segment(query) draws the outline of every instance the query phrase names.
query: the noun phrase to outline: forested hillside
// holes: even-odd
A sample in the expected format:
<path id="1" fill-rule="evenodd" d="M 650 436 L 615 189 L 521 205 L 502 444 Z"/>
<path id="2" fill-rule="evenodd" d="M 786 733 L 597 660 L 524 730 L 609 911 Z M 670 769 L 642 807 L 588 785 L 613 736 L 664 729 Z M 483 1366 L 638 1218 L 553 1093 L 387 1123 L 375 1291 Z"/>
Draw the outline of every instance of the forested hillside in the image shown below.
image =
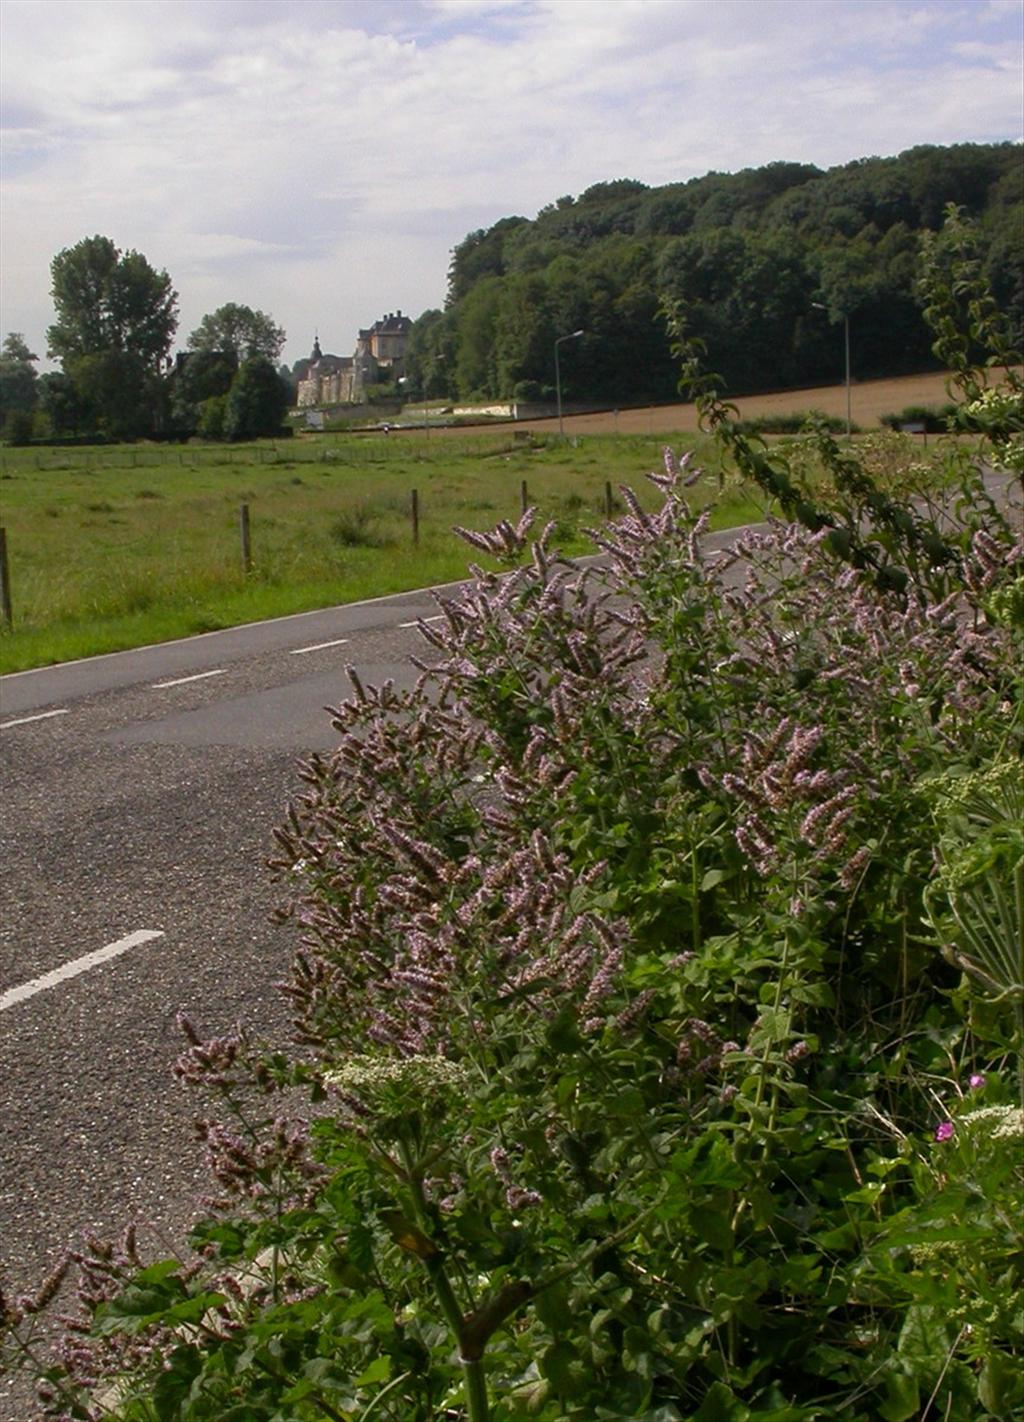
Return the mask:
<path id="1" fill-rule="evenodd" d="M 920 234 L 940 227 L 945 204 L 958 203 L 980 222 L 988 276 L 1000 303 L 1020 329 L 1024 306 L 1024 213 L 1021 146 L 1006 144 L 916 147 L 894 158 L 868 158 L 827 170 L 789 161 L 655 188 L 627 179 L 596 184 L 577 197 L 560 197 L 531 220 L 514 215 L 467 236 L 453 251 L 445 310 L 425 312 L 413 329 L 408 372 L 415 387 L 433 395 L 533 399 L 553 396 L 555 338 L 582 329 L 583 336 L 560 348 L 563 398 L 621 404 L 674 397 L 678 375 L 658 308 L 667 297 L 684 303 L 692 331 L 706 342 L 708 366 L 724 375 L 730 393 L 832 382 L 843 376 L 842 315 L 849 316 L 853 376 L 860 379 L 924 370 L 936 364 L 914 287 Z"/>

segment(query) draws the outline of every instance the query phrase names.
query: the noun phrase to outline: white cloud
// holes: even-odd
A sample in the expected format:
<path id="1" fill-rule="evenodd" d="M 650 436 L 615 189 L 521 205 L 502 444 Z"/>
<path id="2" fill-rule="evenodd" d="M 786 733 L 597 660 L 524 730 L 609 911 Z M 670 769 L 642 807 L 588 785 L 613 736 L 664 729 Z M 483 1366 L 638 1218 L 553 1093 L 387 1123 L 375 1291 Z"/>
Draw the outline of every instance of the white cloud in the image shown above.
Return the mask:
<path id="1" fill-rule="evenodd" d="M 316 325 L 333 349 L 347 349 L 357 327 L 400 305 L 412 313 L 442 302 L 449 251 L 468 231 L 608 178 L 632 176 L 654 184 L 786 158 L 827 165 L 920 144 L 1020 137 L 1018 5 L 892 0 L 289 0 L 5 0 L 2 11 L 4 76 L 3 329 L 22 329 L 38 350 L 50 319 L 48 264 L 54 252 L 98 231 L 168 269 L 182 297 L 181 342 L 206 311 L 231 299 L 266 309 L 289 330 L 288 359 L 305 353 Z"/>

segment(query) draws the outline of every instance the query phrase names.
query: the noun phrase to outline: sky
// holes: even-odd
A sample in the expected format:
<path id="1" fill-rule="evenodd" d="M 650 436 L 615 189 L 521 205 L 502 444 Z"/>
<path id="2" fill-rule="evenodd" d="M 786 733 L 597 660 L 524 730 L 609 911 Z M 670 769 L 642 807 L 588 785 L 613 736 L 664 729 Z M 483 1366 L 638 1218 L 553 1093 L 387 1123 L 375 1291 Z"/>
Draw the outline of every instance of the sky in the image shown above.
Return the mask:
<path id="1" fill-rule="evenodd" d="M 316 331 L 325 350 L 350 354 L 358 328 L 398 309 L 411 316 L 443 304 L 451 250 L 470 232 L 511 214 L 533 217 L 542 206 L 601 181 L 627 177 L 656 185 L 783 160 L 828 166 L 925 145 L 1022 139 L 1022 0 L 0 0 L 0 332 L 22 331 L 45 370 L 46 328 L 53 322 L 49 264 L 56 253 L 97 232 L 168 272 L 179 295 L 178 349 L 207 312 L 233 301 L 267 312 L 287 330 L 286 362 L 308 355 Z"/>

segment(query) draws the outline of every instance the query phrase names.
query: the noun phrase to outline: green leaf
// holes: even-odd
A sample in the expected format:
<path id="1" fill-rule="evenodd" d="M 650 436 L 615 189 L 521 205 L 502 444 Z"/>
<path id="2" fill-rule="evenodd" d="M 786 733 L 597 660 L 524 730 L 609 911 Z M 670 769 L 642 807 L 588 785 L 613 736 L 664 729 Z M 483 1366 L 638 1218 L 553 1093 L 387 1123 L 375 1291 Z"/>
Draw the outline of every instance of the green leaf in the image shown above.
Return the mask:
<path id="1" fill-rule="evenodd" d="M 987 1410 L 999 1418 L 1018 1415 L 1024 1401 L 1024 1378 L 1019 1361 L 998 1350 L 992 1350 L 986 1358 L 978 1379 L 978 1393 L 980 1401 Z"/>
<path id="2" fill-rule="evenodd" d="M 170 1354 L 165 1367 L 160 1373 L 153 1386 L 152 1399 L 158 1422 L 176 1422 L 182 1412 L 182 1406 L 195 1380 L 202 1372 L 202 1355 L 196 1346 L 190 1343 L 181 1345 Z"/>
<path id="3" fill-rule="evenodd" d="M 541 1322 L 556 1336 L 570 1329 L 575 1319 L 569 1304 L 568 1290 L 564 1284 L 557 1284 L 540 1292 L 534 1301 L 534 1311 Z M 609 1316 L 609 1310 L 603 1310 L 594 1317 Z M 595 1323 L 592 1319 L 591 1327 L 592 1331 Z"/>
<path id="4" fill-rule="evenodd" d="M 704 892 L 708 891 L 730 877 L 728 871 L 718 868 L 707 870 L 702 877 L 700 885 L 700 890 Z"/>
<path id="5" fill-rule="evenodd" d="M 546 1033 L 548 1045 L 558 1054 L 576 1052 L 584 1042 L 577 1029 L 577 1014 L 573 1007 L 564 1007 L 549 1026 Z"/>
<path id="6" fill-rule="evenodd" d="M 575 1391 L 579 1379 L 578 1356 L 574 1347 L 568 1341 L 559 1341 L 545 1350 L 540 1359 L 540 1370 L 560 1395 L 565 1396 L 571 1395 Z"/>
<path id="7" fill-rule="evenodd" d="M 579 1084 L 579 1079 L 575 1074 L 569 1073 L 560 1077 L 557 1084 L 555 1094 L 557 1103 L 561 1106 L 566 1105 L 572 1098 Z"/>
<path id="8" fill-rule="evenodd" d="M 747 1422 L 751 1415 L 749 1410 L 727 1385 L 721 1382 L 714 1382 L 708 1390 L 700 1407 L 692 1416 L 692 1422 Z"/>
<path id="9" fill-rule="evenodd" d="M 734 1238 L 731 1223 L 731 1213 L 727 1199 L 723 1200 L 718 1206 L 692 1207 L 689 1215 L 691 1227 L 696 1236 L 716 1249 L 725 1252 L 733 1246 Z"/>
<path id="10" fill-rule="evenodd" d="M 748 1050 L 755 1050 L 766 1045 L 778 1044 L 787 1041 L 791 1034 L 791 1017 L 787 1008 L 764 1007 L 761 1011 L 758 1021 L 751 1032 L 748 1041 Z"/>
<path id="11" fill-rule="evenodd" d="M 385 1354 L 375 1359 L 360 1375 L 355 1381 L 355 1386 L 361 1387 L 387 1380 L 391 1376 L 392 1364 L 391 1357 Z"/>
<path id="12" fill-rule="evenodd" d="M 176 1290 L 166 1285 L 150 1285 L 130 1284 L 115 1298 L 101 1305 L 94 1316 L 92 1330 L 94 1334 L 102 1336 L 119 1332 L 134 1333 L 163 1318 L 170 1309 L 181 1300 L 184 1290 L 180 1280 L 175 1278 Z"/>
<path id="13" fill-rule="evenodd" d="M 878 1407 L 878 1414 L 887 1422 L 903 1422 L 907 1419 L 918 1415 L 920 1404 L 920 1392 L 917 1379 L 903 1372 L 892 1372 L 885 1378 L 886 1398 Z"/>
<path id="14" fill-rule="evenodd" d="M 204 1221 L 194 1227 L 189 1236 L 190 1242 L 194 1248 L 198 1249 L 207 1244 L 217 1244 L 219 1257 L 226 1259 L 237 1258 L 244 1253 L 246 1243 L 247 1233 L 241 1222 L 231 1222 L 219 1221 Z M 167 1261 L 173 1263 L 177 1268 L 177 1261 Z"/>
<path id="15" fill-rule="evenodd" d="M 139 1271 L 133 1278 L 133 1284 L 142 1285 L 157 1285 L 176 1275 L 181 1266 L 180 1260 L 173 1258 L 156 1262 Z"/>
<path id="16" fill-rule="evenodd" d="M 908 1309 L 898 1342 L 898 1352 L 901 1360 L 918 1374 L 935 1375 L 945 1362 L 949 1348 L 949 1336 L 947 1323 L 943 1311 L 931 1304 L 913 1304 Z"/>

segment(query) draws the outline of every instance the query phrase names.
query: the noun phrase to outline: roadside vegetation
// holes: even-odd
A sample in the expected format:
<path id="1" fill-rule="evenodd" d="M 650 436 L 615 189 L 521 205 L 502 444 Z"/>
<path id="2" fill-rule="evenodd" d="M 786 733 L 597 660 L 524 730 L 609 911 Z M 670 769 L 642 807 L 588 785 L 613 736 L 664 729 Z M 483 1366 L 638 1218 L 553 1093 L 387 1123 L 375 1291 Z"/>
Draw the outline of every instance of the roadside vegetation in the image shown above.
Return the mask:
<path id="1" fill-rule="evenodd" d="M 149 1259 L 130 1229 L 119 1243 L 88 1239 L 33 1295 L 4 1304 L 8 1355 L 36 1367 L 46 1417 L 138 1422 L 844 1422 L 1010 1422 L 1024 1411 L 1024 806 L 1019 771 L 1024 739 L 1024 553 L 1021 542 L 1021 380 L 957 215 L 926 265 L 925 301 L 973 448 L 950 444 L 931 502 L 909 497 L 888 435 L 875 463 L 818 430 L 815 478 L 791 446 L 767 444 L 739 430 L 677 312 L 675 345 L 729 478 L 742 475 L 785 514 L 723 556 L 709 557 L 697 459 L 666 451 L 644 499 L 624 488 L 622 514 L 593 529 L 610 567 L 586 573 L 559 555 L 553 529 L 530 545 L 531 518 L 464 532 L 477 554 L 513 569 L 504 579 L 481 568 L 423 632 L 441 659 L 414 693 L 361 686 L 334 712 L 338 748 L 311 760 L 277 840 L 283 916 L 299 939 L 285 990 L 295 1007 L 296 1043 L 264 1048 L 246 1030 L 212 1041 L 187 1020 L 178 1074 L 212 1102 L 199 1128 L 216 1185 L 208 1216 L 180 1252 Z M 34 1330 L 75 1270 L 79 1305 L 52 1360 L 39 1353 Z M 992 498 L 984 466 L 1006 469 L 1007 498 Z M 993 385 L 976 349 L 1011 373 Z M 309 1094 L 304 1116 L 290 1114 L 296 1089 Z"/>

